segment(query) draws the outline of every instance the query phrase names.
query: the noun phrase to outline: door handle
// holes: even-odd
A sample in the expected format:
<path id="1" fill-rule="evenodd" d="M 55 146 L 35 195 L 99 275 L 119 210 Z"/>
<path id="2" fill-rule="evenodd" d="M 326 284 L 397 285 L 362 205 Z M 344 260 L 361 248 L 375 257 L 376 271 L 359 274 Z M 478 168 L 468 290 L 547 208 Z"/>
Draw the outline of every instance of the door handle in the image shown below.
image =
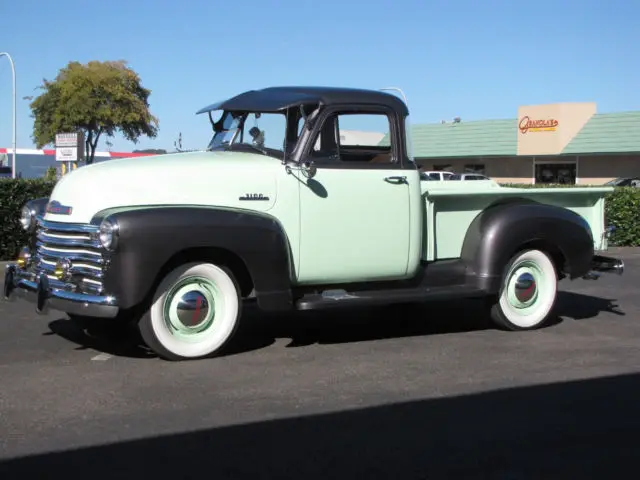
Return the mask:
<path id="1" fill-rule="evenodd" d="M 389 176 L 384 179 L 386 182 L 394 184 L 400 184 L 407 183 L 406 180 L 406 176 Z"/>

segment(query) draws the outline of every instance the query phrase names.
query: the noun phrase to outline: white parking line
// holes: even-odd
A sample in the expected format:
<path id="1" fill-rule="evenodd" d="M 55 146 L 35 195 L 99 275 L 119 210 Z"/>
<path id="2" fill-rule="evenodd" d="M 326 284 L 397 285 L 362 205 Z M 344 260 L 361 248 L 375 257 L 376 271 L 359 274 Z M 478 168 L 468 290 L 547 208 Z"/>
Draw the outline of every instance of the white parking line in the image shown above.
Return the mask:
<path id="1" fill-rule="evenodd" d="M 113 357 L 112 356 L 112 355 L 105 353 L 101 353 L 91 358 L 92 361 L 105 361 Z"/>

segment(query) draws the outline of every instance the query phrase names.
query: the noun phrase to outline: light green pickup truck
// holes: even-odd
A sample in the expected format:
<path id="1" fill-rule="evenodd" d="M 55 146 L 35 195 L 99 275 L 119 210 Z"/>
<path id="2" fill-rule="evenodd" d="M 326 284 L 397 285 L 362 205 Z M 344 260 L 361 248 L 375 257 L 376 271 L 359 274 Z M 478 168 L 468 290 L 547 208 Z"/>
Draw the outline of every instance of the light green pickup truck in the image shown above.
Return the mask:
<path id="1" fill-rule="evenodd" d="M 135 322 L 148 346 L 162 358 L 174 360 L 199 358 L 219 353 L 236 332 L 244 299 L 254 294 L 259 307 L 266 311 L 305 310 L 429 301 L 435 299 L 481 297 L 498 327 L 514 330 L 535 329 L 551 317 L 560 279 L 595 278 L 601 271 L 623 273 L 623 261 L 599 255 L 606 249 L 607 233 L 604 222 L 604 197 L 612 188 L 520 189 L 502 187 L 493 182 L 422 181 L 411 154 L 406 103 L 393 94 L 380 91 L 333 88 L 276 87 L 244 93 L 200 110 L 208 115 L 214 133 L 207 150 L 111 161 L 83 167 L 62 177 L 49 198 L 31 200 L 23 209 L 21 222 L 32 238 L 5 273 L 4 298 L 23 297 L 35 303 L 37 312 L 55 309 L 83 322 L 105 317 L 115 322 Z M 361 131 L 373 129 L 388 135 L 371 136 Z"/>

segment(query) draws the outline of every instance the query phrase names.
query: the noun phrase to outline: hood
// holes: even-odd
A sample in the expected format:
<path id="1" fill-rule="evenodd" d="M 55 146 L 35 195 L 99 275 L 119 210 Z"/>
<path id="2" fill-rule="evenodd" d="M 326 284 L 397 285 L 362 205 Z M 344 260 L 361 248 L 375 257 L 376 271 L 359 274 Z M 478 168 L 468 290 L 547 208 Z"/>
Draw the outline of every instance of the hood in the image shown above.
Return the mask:
<path id="1" fill-rule="evenodd" d="M 107 208 L 127 207 L 146 205 L 192 205 L 223 206 L 264 211 L 271 209 L 276 202 L 276 174 L 283 169 L 280 161 L 272 157 L 257 154 L 233 152 L 188 152 L 182 153 L 119 159 L 81 167 L 65 175 L 56 185 L 49 200 L 73 209 L 69 215 L 46 213 L 45 220 L 76 223 L 88 223 L 95 214 Z M 238 200 L 248 194 L 260 194 L 269 197 L 268 201 L 251 202 Z"/>

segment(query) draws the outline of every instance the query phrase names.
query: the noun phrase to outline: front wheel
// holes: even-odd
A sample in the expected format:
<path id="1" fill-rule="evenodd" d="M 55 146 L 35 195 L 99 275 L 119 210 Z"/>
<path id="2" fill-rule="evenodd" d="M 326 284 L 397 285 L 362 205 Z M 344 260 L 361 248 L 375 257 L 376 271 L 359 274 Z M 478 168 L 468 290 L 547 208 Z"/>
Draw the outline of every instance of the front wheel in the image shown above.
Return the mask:
<path id="1" fill-rule="evenodd" d="M 241 314 L 242 303 L 238 285 L 233 275 L 226 267 L 205 263 L 189 263 L 174 269 L 162 280 L 155 293 L 150 308 L 139 321 L 140 333 L 145 343 L 159 356 L 168 360 L 181 360 L 201 358 L 211 356 L 221 351 L 236 331 Z"/>
<path id="2" fill-rule="evenodd" d="M 506 269 L 498 299 L 491 307 L 491 317 L 495 324 L 504 329 L 517 331 L 538 329 L 548 322 L 556 302 L 558 277 L 553 261 L 546 253 L 538 250 L 529 250 L 518 253 L 509 263 Z"/>

